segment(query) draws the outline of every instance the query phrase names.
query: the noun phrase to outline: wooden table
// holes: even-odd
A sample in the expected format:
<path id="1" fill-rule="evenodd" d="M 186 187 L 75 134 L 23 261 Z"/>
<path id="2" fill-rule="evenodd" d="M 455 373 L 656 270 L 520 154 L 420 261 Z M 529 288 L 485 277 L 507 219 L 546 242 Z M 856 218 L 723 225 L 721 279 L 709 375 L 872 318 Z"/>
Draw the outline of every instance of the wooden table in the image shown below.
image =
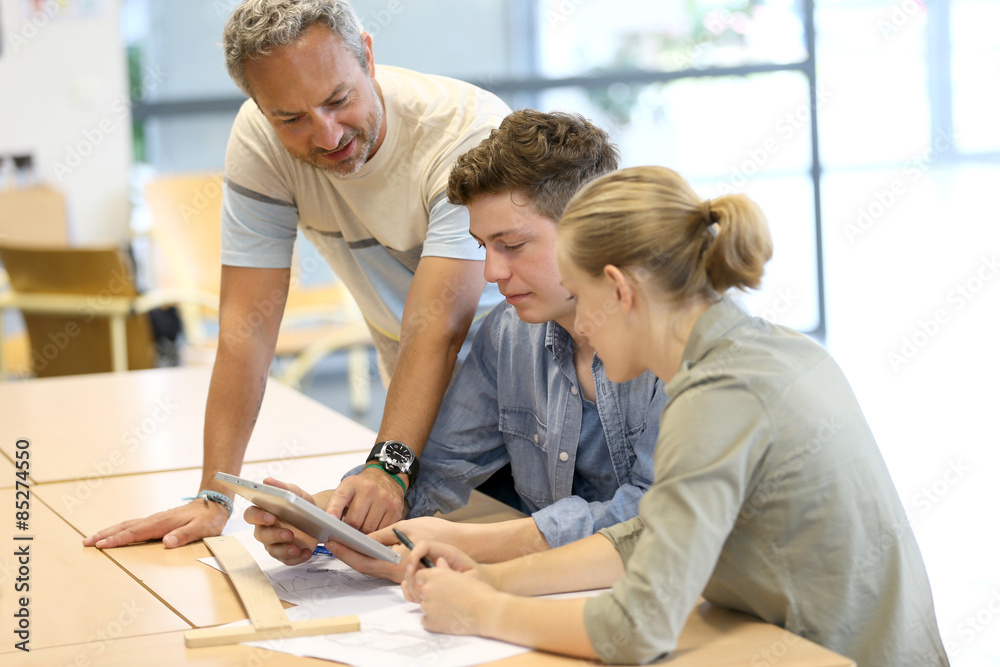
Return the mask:
<path id="1" fill-rule="evenodd" d="M 14 476 L 16 469 L 13 463 L 4 456 L 0 456 L 0 489 L 14 488 L 16 479 Z"/>
<path id="2" fill-rule="evenodd" d="M 15 489 L 0 490 L 0 507 L 4 508 L 0 532 L 0 635 L 4 638 L 0 646 L 0 655 L 16 652 L 14 630 L 18 629 L 20 620 L 15 615 L 26 609 L 31 650 L 66 644 L 100 644 L 109 639 L 186 629 L 190 626 L 160 601 L 151 590 L 143 586 L 101 552 L 83 547 L 78 534 L 37 498 L 31 498 L 27 530 L 16 530 L 14 516 Z M 0 658 L 5 663 L 10 658 Z"/>
<path id="3" fill-rule="evenodd" d="M 233 622 L 247 617 L 226 575 L 196 560 L 212 555 L 202 542 L 166 550 L 159 541 L 107 550 L 106 555 L 150 589 L 186 621 L 197 628 Z M 180 503 L 182 494 L 196 492 L 201 473 L 199 469 L 105 478 L 93 489 L 78 480 L 36 486 L 35 494 L 56 510 L 79 534 L 77 541 L 121 520 L 145 516 Z M 259 481 L 268 475 L 293 482 L 312 492 L 336 487 L 343 474 L 363 461 L 364 453 L 345 454 L 245 464 L 242 473 L 245 477 Z M 235 510 L 226 532 L 247 527 L 241 516 L 248 502 L 238 496 Z"/>
<path id="4" fill-rule="evenodd" d="M 196 649 L 184 648 L 183 630 L 240 620 L 246 616 L 226 576 L 196 560 L 210 554 L 201 542 L 169 551 L 157 542 L 101 552 L 81 545 L 82 537 L 110 524 L 174 506 L 196 489 L 200 476 L 201 428 L 209 373 L 203 369 L 157 370 L 0 384 L 0 453 L 0 507 L 8 508 L 0 524 L 0 632 L 8 640 L 0 645 L 0 659 L 22 665 L 181 664 L 213 665 L 262 664 L 281 666 L 334 664 L 242 646 Z M 268 390 L 242 475 L 255 479 L 270 475 L 315 491 L 335 486 L 344 472 L 357 465 L 375 437 L 373 432 L 291 390 L 273 383 Z M 846 667 L 854 663 L 782 629 L 741 614 L 703 604 L 693 610 L 669 665 L 803 665 L 811 667 Z M 30 654 L 17 651 L 13 634 L 20 602 L 13 589 L 16 582 L 15 536 L 31 535 Z M 14 456 L 17 437 L 31 440 L 31 506 L 28 532 L 15 530 Z M 478 494 L 471 506 L 448 516 L 456 520 L 489 521 L 512 518 L 516 512 Z M 540 653 L 530 653 L 488 664 L 506 667 L 565 667 L 581 665 L 581 661 Z M 144 438 L 120 459 L 125 437 L 138 425 Z M 148 419 L 157 424 L 146 433 L 141 427 Z M 158 420 L 157 406 L 168 415 Z"/>
<path id="5" fill-rule="evenodd" d="M 673 655 L 665 664 L 675 667 L 722 667 L 764 665 L 804 667 L 854 667 L 854 662 L 775 626 L 704 603 L 693 610 Z M 243 645 L 193 649 L 185 649 L 182 631 L 109 641 L 100 645 L 98 654 L 88 645 L 73 645 L 41 650 L 19 658 L 18 665 L 33 666 L 108 664 L 197 665 L 219 667 L 259 664 L 271 667 L 336 665 L 340 663 L 298 657 Z M 544 653 L 532 652 L 501 660 L 485 663 L 484 667 L 579 667 L 593 663 Z"/>
<path id="6" fill-rule="evenodd" d="M 32 467 L 32 477 L 37 483 L 81 479 L 98 479 L 116 475 L 200 467 L 202 460 L 202 433 L 211 368 L 193 367 L 63 377 L 0 383 L 0 451 L 12 458 L 17 438 L 30 439 L 37 462 Z M 271 379 L 244 460 L 261 461 L 369 449 L 375 443 L 370 430 L 291 389 Z"/>

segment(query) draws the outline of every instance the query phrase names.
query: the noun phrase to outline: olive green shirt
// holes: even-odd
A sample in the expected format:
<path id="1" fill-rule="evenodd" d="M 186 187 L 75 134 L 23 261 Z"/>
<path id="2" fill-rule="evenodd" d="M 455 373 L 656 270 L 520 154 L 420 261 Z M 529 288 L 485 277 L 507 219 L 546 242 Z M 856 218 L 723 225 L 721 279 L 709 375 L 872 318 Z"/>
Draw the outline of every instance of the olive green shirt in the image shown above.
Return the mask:
<path id="1" fill-rule="evenodd" d="M 660 659 L 673 650 L 686 619 L 700 594 L 711 603 L 756 615 L 855 660 L 860 667 L 914 667 L 947 665 L 923 561 L 903 508 L 865 418 L 843 373 L 823 348 L 801 334 L 749 316 L 738 302 L 727 297 L 707 310 L 691 332 L 678 373 L 665 389 L 671 400 L 663 412 L 654 460 L 655 481 L 640 502 L 638 518 L 601 531 L 618 548 L 627 570 L 611 591 L 586 602 L 585 626 L 598 656 L 607 663 L 645 663 Z"/>

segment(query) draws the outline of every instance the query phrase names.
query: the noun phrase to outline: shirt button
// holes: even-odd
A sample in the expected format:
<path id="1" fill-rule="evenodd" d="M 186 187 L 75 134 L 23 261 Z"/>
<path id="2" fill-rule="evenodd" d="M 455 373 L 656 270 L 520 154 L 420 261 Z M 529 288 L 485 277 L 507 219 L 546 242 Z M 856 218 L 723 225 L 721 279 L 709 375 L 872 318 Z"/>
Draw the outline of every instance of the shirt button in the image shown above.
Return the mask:
<path id="1" fill-rule="evenodd" d="M 560 461 L 564 462 L 568 461 L 569 457 L 568 453 L 564 451 L 559 453 L 559 457 Z"/>
<path id="2" fill-rule="evenodd" d="M 573 386 L 572 386 L 570 392 L 575 396 L 579 394 L 578 389 L 575 385 Z"/>
<path id="3" fill-rule="evenodd" d="M 539 437 L 537 433 L 533 436 L 534 443 L 537 444 L 539 443 Z"/>

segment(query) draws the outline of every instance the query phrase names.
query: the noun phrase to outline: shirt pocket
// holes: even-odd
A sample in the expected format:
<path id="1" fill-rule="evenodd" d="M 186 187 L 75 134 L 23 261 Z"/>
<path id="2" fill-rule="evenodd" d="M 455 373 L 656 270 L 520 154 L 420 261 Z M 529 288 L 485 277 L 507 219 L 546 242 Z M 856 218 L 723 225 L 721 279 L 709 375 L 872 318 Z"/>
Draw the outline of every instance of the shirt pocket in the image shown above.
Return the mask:
<path id="1" fill-rule="evenodd" d="M 525 408 L 500 407 L 499 427 L 510 457 L 515 489 L 522 498 L 539 509 L 553 503 L 549 481 L 547 455 L 547 429 L 545 424 L 533 410 Z"/>

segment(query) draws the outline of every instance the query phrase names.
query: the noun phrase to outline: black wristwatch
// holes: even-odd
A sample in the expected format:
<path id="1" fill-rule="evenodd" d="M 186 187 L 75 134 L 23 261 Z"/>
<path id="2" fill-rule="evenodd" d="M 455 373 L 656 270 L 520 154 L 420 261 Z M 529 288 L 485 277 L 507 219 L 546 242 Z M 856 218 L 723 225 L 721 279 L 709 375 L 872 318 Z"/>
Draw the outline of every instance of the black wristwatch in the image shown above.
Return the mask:
<path id="1" fill-rule="evenodd" d="M 419 468 L 419 461 L 412 449 L 402 442 L 394 440 L 387 440 L 376 444 L 369 455 L 368 461 L 377 460 L 384 470 L 391 475 L 396 475 L 400 473 L 406 473 L 409 478 L 409 486 L 412 487 L 417 477 Z"/>

